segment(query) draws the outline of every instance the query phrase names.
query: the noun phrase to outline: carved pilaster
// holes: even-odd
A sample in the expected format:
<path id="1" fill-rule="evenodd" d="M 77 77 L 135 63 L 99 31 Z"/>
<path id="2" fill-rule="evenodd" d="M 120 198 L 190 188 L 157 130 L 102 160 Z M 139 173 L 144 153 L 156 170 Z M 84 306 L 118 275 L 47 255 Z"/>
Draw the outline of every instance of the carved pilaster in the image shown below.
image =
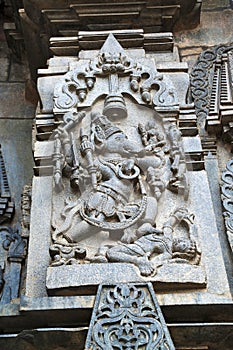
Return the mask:
<path id="1" fill-rule="evenodd" d="M 233 82 L 232 78 L 233 74 L 233 46 L 220 45 L 205 51 L 200 55 L 191 73 L 191 90 L 197 115 L 197 119 L 200 133 L 202 138 L 203 147 L 207 150 L 214 150 L 214 144 L 213 135 L 219 136 L 222 135 L 224 142 L 230 143 L 232 148 L 232 128 L 233 106 Z M 213 136 L 212 138 L 207 135 L 206 131 Z"/>

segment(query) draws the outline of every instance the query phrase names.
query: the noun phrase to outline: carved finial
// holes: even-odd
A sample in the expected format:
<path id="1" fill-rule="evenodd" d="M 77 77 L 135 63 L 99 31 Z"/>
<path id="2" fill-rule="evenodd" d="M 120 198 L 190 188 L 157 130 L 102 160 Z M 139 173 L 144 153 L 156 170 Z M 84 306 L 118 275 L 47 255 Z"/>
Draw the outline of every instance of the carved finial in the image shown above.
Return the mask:
<path id="1" fill-rule="evenodd" d="M 112 33 L 110 33 L 107 38 L 104 44 L 100 50 L 100 53 L 104 53 L 108 52 L 112 54 L 112 55 L 117 54 L 118 54 L 124 51 L 124 50 L 120 44 L 117 40 Z"/>

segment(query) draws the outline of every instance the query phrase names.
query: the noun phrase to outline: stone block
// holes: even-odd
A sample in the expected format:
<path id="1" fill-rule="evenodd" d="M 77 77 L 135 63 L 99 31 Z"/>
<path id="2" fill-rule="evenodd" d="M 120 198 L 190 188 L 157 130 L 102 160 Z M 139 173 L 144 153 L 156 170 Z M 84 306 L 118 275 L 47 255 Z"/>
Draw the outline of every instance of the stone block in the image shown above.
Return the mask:
<path id="1" fill-rule="evenodd" d="M 25 100 L 25 87 L 24 83 L 14 83 L 8 84 L 4 83 L 0 83 L 0 118 L 19 119 L 34 119 L 35 108 L 33 105 Z"/>
<path id="2" fill-rule="evenodd" d="M 37 297 L 43 297 L 47 296 L 47 293 L 45 285 L 46 281 L 46 274 L 50 259 L 48 248 L 51 242 L 50 232 L 51 218 L 51 201 L 52 181 L 52 177 L 39 177 L 33 179 L 32 202 L 31 213 L 30 236 L 28 260 L 28 264 L 26 282 L 26 296 Z"/>
<path id="3" fill-rule="evenodd" d="M 7 81 L 8 77 L 10 64 L 9 63 L 9 59 L 6 57 L 1 57 L 1 54 L 0 57 L 0 68 L 1 66 L 0 75 L 0 81 Z"/>
<path id="4" fill-rule="evenodd" d="M 10 71 L 9 76 L 9 81 L 12 82 L 25 82 L 28 78 L 29 80 L 30 74 L 26 63 L 22 63 L 12 60 L 11 63 Z"/>
<path id="5" fill-rule="evenodd" d="M 22 190 L 24 185 L 31 183 L 33 172 L 32 170 L 33 166 L 33 161 L 31 149 L 31 132 L 32 124 L 31 120 L 4 119 L 0 119 L 0 136 L 3 154 L 7 172 L 9 184 L 12 196 L 14 199 L 16 208 L 15 221 L 19 220 L 21 201 L 21 196 Z"/>
<path id="6" fill-rule="evenodd" d="M 233 40 L 233 34 L 230 29 L 232 24 L 232 10 L 230 9 L 221 10 L 217 9 L 214 12 L 214 6 L 212 12 L 206 11 L 202 12 L 201 19 L 201 25 L 193 30 L 181 31 L 174 33 L 175 43 L 178 44 L 179 48 L 185 48 L 186 50 L 189 48 L 193 48 L 194 52 L 196 52 L 197 48 L 204 47 L 209 47 L 217 45 L 221 43 L 231 43 Z M 221 2 L 221 0 L 218 1 Z M 223 0 L 228 1 L 229 0 Z"/>
<path id="7" fill-rule="evenodd" d="M 206 286 L 206 281 L 205 272 L 203 268 L 186 264 L 180 268 L 179 264 L 169 264 L 165 266 L 159 267 L 156 275 L 149 278 L 149 279 L 139 275 L 138 269 L 133 265 L 125 263 L 113 263 L 109 264 L 104 264 L 70 265 L 55 267 L 49 267 L 47 271 L 46 286 L 50 295 L 66 295 L 80 293 L 95 293 L 99 284 L 104 283 L 110 284 L 113 283 L 133 283 L 149 281 L 152 282 L 157 290 L 158 291 L 164 288 L 177 288 L 182 289 L 197 288 L 202 288 Z"/>
<path id="8" fill-rule="evenodd" d="M 199 136 L 194 136 L 196 137 L 184 137 L 183 142 L 184 151 L 187 153 L 202 152 L 202 148 L 201 141 Z"/>

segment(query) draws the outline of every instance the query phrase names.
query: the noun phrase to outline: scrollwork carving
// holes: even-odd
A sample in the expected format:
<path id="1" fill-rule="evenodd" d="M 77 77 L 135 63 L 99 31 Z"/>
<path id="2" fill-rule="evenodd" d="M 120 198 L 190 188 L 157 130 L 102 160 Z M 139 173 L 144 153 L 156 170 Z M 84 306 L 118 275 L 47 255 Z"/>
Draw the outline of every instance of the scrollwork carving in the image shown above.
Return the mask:
<path id="1" fill-rule="evenodd" d="M 222 201 L 224 209 L 224 213 L 223 214 L 225 219 L 225 223 L 227 232 L 228 240 L 232 251 L 233 253 L 233 159 L 232 159 L 227 163 L 226 168 L 222 174 L 222 181 L 221 185 L 222 197 Z"/>
<path id="2" fill-rule="evenodd" d="M 96 350 L 112 349 L 116 348 L 137 350 L 141 348 L 149 350 L 154 349 L 163 350 L 173 350 L 175 349 L 169 334 L 160 309 L 156 299 L 151 285 L 146 285 L 120 284 L 115 286 L 100 286 L 97 295 L 89 330 L 85 346 L 85 349 Z"/>
<path id="3" fill-rule="evenodd" d="M 228 122 L 226 122 L 223 114 L 220 121 L 220 111 L 224 106 L 232 110 L 232 99 L 230 91 L 232 88 L 232 83 L 229 72 L 232 71 L 232 56 L 231 52 L 233 48 L 232 44 L 228 46 L 222 45 L 203 51 L 199 57 L 191 73 L 191 90 L 197 115 L 199 130 L 203 137 L 205 134 L 205 129 L 219 133 L 219 128 L 223 129 L 223 134 L 228 133 L 229 131 Z M 226 139 L 230 136 L 226 135 Z"/>
<path id="4" fill-rule="evenodd" d="M 103 94 L 108 95 L 105 102 L 105 108 L 104 113 L 107 117 L 111 113 L 108 109 L 108 100 L 114 99 L 118 105 L 118 109 L 115 105 L 115 113 L 119 116 L 126 117 L 126 112 L 122 97 L 122 93 L 126 93 L 130 94 L 134 97 L 140 98 L 141 103 L 148 105 L 159 106 L 174 106 L 178 104 L 175 90 L 170 79 L 157 72 L 156 68 L 147 66 L 139 63 L 126 55 L 123 49 L 111 33 L 102 48 L 98 57 L 90 61 L 85 68 L 77 68 L 67 73 L 62 81 L 56 85 L 54 92 L 55 110 L 67 111 L 69 109 L 82 105 L 90 91 L 95 89 L 99 78 L 108 78 L 108 90 Z M 128 89 L 120 92 L 119 87 L 120 79 L 128 80 Z M 92 93 L 93 97 L 96 94 Z"/>

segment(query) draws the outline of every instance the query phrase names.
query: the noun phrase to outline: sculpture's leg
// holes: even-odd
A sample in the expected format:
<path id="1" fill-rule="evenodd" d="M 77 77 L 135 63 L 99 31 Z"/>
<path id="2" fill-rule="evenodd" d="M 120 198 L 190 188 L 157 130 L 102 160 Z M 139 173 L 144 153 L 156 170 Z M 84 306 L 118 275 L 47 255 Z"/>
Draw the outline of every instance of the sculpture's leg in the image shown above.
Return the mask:
<path id="1" fill-rule="evenodd" d="M 129 250 L 127 246 L 116 246 L 111 248 L 107 251 L 106 255 L 109 261 L 114 262 L 118 262 L 131 263 L 137 266 L 139 269 L 142 275 L 147 276 L 148 276 L 156 272 L 155 269 L 151 263 L 148 259 L 147 255 L 136 255 L 137 253 L 132 251 L 134 250 L 130 248 L 133 248 L 134 244 L 130 244 L 132 245 L 129 245 Z M 135 247 L 136 249 L 139 247 Z"/>
<path id="2" fill-rule="evenodd" d="M 66 233 L 66 236 L 70 237 L 73 242 L 79 242 L 84 239 L 88 238 L 93 235 L 100 231 L 100 230 L 98 227 L 94 226 L 91 225 L 84 220 L 82 220 L 77 223 L 72 225 L 72 227 L 70 231 Z"/>
<path id="3" fill-rule="evenodd" d="M 140 221 L 142 221 L 142 223 L 150 223 L 152 225 L 156 224 L 155 223 L 156 218 L 157 214 L 157 202 L 156 198 L 152 197 L 147 197 L 147 205 L 146 210 L 144 214 L 144 215 Z"/>

